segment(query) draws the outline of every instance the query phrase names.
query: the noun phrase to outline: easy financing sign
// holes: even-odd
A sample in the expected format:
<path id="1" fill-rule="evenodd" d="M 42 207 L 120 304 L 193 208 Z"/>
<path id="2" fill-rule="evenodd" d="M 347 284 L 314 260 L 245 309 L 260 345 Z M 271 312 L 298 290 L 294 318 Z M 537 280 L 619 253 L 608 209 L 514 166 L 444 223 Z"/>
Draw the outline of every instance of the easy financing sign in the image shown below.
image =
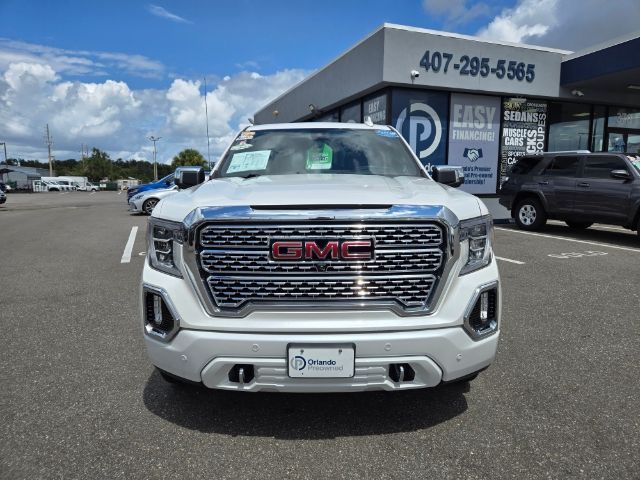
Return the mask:
<path id="1" fill-rule="evenodd" d="M 464 170 L 465 182 L 460 188 L 470 193 L 479 194 L 488 194 L 495 193 L 496 189 L 497 171 L 499 150 L 500 104 L 500 98 L 476 95 L 460 94 L 452 94 L 451 99 L 448 161 L 449 165 L 462 166 Z"/>

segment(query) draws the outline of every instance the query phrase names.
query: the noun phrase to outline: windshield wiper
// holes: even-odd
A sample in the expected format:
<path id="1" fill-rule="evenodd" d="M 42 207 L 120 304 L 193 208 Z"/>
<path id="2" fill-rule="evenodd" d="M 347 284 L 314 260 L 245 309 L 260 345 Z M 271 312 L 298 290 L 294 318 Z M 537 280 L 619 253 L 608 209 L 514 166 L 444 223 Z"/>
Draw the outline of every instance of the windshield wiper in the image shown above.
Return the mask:
<path id="1" fill-rule="evenodd" d="M 260 174 L 254 173 L 252 173 L 239 177 L 246 180 L 247 179 L 253 178 L 261 176 Z"/>

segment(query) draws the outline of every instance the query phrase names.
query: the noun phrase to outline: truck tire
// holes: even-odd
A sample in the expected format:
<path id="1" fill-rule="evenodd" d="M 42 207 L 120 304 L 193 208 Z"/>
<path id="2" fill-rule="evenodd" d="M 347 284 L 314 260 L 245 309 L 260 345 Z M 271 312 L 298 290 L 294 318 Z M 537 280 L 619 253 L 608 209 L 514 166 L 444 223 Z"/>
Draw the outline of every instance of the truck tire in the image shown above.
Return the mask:
<path id="1" fill-rule="evenodd" d="M 583 230 L 589 228 L 592 224 L 593 226 L 593 222 L 589 222 L 571 221 L 565 221 L 565 222 L 570 228 L 578 230 Z"/>
<path id="2" fill-rule="evenodd" d="M 152 212 L 158 202 L 158 200 L 154 198 L 151 198 L 146 200 L 143 204 L 142 208 L 143 212 L 147 215 L 151 215 Z"/>
<path id="3" fill-rule="evenodd" d="M 520 229 L 532 231 L 534 230 L 538 230 L 546 224 L 547 216 L 542 205 L 538 199 L 533 197 L 527 197 L 518 202 L 514 210 L 514 216 L 516 224 Z"/>

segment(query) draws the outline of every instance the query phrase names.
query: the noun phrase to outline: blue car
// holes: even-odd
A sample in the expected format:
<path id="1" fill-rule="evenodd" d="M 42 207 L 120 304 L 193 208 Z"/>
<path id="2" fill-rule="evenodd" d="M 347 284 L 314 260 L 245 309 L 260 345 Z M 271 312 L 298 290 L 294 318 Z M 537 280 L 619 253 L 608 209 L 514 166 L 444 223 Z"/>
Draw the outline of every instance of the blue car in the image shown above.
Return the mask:
<path id="1" fill-rule="evenodd" d="M 174 185 L 174 173 L 172 173 L 157 181 L 132 187 L 127 190 L 127 203 L 131 197 L 139 193 L 151 190 L 162 188 L 168 188 Z"/>

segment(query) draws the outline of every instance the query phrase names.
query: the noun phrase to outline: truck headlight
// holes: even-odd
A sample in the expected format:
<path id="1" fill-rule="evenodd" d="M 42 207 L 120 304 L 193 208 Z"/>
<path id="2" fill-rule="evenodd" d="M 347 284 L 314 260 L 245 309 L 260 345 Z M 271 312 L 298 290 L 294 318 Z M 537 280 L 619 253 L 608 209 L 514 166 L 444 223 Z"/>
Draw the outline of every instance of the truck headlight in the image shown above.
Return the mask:
<path id="1" fill-rule="evenodd" d="M 184 236 L 183 233 L 183 226 L 181 223 L 173 222 L 152 218 L 149 220 L 147 237 L 148 241 L 148 255 L 150 266 L 153 268 L 178 277 L 182 277 L 176 257 L 177 251 L 182 244 Z"/>
<path id="2" fill-rule="evenodd" d="M 486 266 L 491 262 L 492 250 L 493 225 L 491 215 L 484 216 L 462 221 L 460 224 L 460 235 L 461 249 L 463 256 L 463 260 L 466 259 L 465 263 L 460 271 L 460 275 L 464 275 L 482 268 Z"/>

